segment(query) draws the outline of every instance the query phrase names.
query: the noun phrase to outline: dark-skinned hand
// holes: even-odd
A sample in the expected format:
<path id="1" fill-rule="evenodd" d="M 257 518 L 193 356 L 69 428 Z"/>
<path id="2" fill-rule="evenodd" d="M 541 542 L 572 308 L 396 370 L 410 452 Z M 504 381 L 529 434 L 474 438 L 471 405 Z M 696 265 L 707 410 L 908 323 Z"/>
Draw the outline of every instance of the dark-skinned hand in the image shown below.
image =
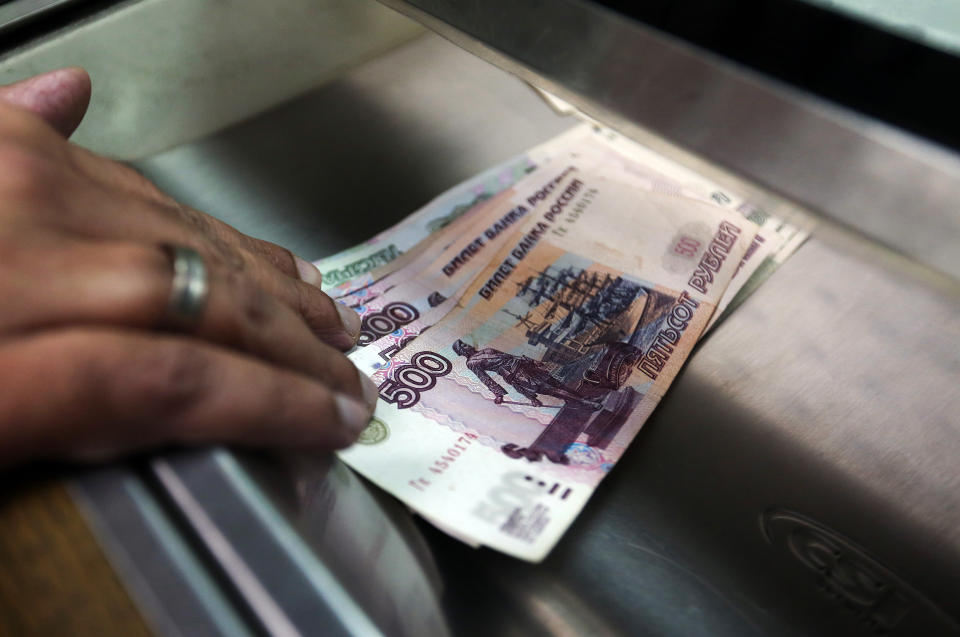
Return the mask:
<path id="1" fill-rule="evenodd" d="M 351 444 L 368 421 L 376 400 L 376 390 L 341 352 L 353 346 L 359 330 L 359 317 L 320 291 L 318 270 L 280 246 L 248 236 L 205 214 L 179 204 L 130 167 L 87 151 L 66 140 L 83 117 L 90 95 L 90 80 L 83 70 L 71 67 L 0 88 L 0 298 L 4 299 L 0 317 L 0 466 L 10 466 L 41 458 L 99 460 L 155 445 L 217 442 L 299 449 L 335 449 Z M 208 271 L 209 295 L 199 320 L 187 332 L 166 330 L 164 319 L 172 284 L 172 260 L 164 245 L 184 245 L 201 253 Z"/>

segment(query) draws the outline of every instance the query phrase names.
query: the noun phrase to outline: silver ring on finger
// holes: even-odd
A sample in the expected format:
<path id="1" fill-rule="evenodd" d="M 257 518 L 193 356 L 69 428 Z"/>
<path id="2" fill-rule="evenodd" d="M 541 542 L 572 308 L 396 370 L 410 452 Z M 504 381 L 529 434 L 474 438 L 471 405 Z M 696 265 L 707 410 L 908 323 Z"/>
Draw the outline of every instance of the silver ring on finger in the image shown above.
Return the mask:
<path id="1" fill-rule="evenodd" d="M 195 249 L 185 246 L 171 244 L 162 246 L 172 260 L 173 275 L 169 299 L 161 323 L 166 327 L 186 331 L 193 329 L 200 322 L 209 292 L 208 270 L 202 256 Z"/>

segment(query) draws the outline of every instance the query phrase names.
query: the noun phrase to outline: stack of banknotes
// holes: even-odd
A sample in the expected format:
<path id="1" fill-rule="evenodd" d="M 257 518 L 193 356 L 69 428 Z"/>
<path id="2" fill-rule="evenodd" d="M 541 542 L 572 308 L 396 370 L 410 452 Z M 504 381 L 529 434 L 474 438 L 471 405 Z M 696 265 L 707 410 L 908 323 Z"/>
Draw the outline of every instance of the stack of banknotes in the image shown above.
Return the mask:
<path id="1" fill-rule="evenodd" d="M 486 546 L 532 562 L 543 559 L 574 520 L 605 475 L 613 468 L 667 389 L 699 339 L 784 261 L 805 239 L 805 232 L 768 214 L 698 174 L 608 130 L 585 124 L 452 188 L 393 227 L 361 245 L 317 262 L 325 291 L 362 315 L 362 332 L 351 358 L 379 387 L 381 398 L 373 419 L 357 444 L 339 454 L 342 460 L 442 530 L 474 546 Z"/>

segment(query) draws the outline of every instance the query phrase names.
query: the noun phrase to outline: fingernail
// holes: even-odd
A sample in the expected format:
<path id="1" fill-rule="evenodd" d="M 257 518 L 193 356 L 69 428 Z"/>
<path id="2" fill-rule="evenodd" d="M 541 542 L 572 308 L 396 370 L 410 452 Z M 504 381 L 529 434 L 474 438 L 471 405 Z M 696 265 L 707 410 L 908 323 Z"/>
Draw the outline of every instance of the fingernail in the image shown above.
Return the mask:
<path id="1" fill-rule="evenodd" d="M 358 373 L 363 394 L 363 399 L 371 411 L 375 409 L 378 399 L 379 389 L 370 378 L 358 369 Z"/>
<path id="2" fill-rule="evenodd" d="M 334 300 L 334 304 L 340 316 L 342 324 L 345 330 L 351 338 L 356 339 L 359 334 L 361 327 L 361 318 L 354 310 Z"/>
<path id="3" fill-rule="evenodd" d="M 311 263 L 293 254 L 300 279 L 309 284 L 320 287 L 322 280 L 322 275 L 319 269 Z"/>
<path id="4" fill-rule="evenodd" d="M 369 409 L 362 403 L 342 393 L 336 393 L 334 397 L 339 418 L 341 424 L 353 434 L 357 436 L 364 430 L 369 423 L 371 416 Z"/>

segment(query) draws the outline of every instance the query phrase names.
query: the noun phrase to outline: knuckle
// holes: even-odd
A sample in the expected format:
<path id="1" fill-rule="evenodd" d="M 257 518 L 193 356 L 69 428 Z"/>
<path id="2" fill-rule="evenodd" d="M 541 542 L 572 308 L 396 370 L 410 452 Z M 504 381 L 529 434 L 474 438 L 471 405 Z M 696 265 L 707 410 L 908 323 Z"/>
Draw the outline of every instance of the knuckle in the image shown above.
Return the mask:
<path id="1" fill-rule="evenodd" d="M 285 274 L 295 278 L 299 278 L 298 272 L 293 253 L 289 250 L 273 243 L 248 237 L 249 240 L 255 244 L 255 249 L 273 266 Z"/>
<path id="2" fill-rule="evenodd" d="M 334 301 L 325 294 L 316 288 L 307 284 L 294 284 L 292 286 L 294 290 L 297 311 L 314 331 L 342 331 L 339 315 L 333 305 Z"/>
<path id="3" fill-rule="evenodd" d="M 206 214 L 198 210 L 177 203 L 175 206 L 182 221 L 190 228 L 204 238 L 212 256 L 226 267 L 239 272 L 249 271 L 250 258 L 237 246 L 232 243 L 230 236 L 221 229 L 227 226 Z"/>
<path id="4" fill-rule="evenodd" d="M 331 351 L 331 356 L 325 361 L 325 365 L 327 372 L 326 382 L 335 390 L 344 391 L 351 393 L 358 393 L 359 387 L 359 380 L 358 371 L 356 367 L 346 356 L 339 352 L 335 351 Z"/>
<path id="5" fill-rule="evenodd" d="M 127 181 L 133 191 L 141 196 L 165 205 L 170 205 L 175 203 L 169 196 L 164 193 L 151 181 L 145 176 L 138 171 L 135 167 L 117 162 L 113 162 L 122 175 Z"/>
<path id="6" fill-rule="evenodd" d="M 206 215 L 194 209 L 184 205 L 176 204 L 177 211 L 184 221 L 197 230 L 206 235 L 212 234 L 210 222 Z"/>
<path id="7" fill-rule="evenodd" d="M 305 413 L 304 407 L 305 397 L 298 391 L 298 387 L 286 382 L 278 375 L 272 375 L 258 385 L 257 389 L 260 394 L 259 406 L 262 412 L 268 418 L 262 419 L 276 422 L 287 423 L 296 421 L 299 414 Z"/>
<path id="8" fill-rule="evenodd" d="M 172 418 L 175 422 L 175 417 L 196 407 L 210 393 L 211 360 L 204 350 L 187 342 L 170 342 L 164 347 L 143 352 L 132 359 L 129 365 L 123 372 L 123 386 L 129 400 L 137 401 L 138 404 L 150 406 L 150 413 L 158 419 Z"/>
<path id="9" fill-rule="evenodd" d="M 209 256 L 219 265 L 236 273 L 243 273 L 248 271 L 248 263 L 243 253 L 235 248 L 215 234 L 205 235 L 206 244 L 209 249 Z"/>
<path id="10" fill-rule="evenodd" d="M 235 285 L 240 314 L 245 324 L 253 329 L 265 328 L 275 317 L 276 311 L 275 303 L 272 297 L 255 284 L 246 280 L 246 277 L 234 276 L 229 277 L 238 281 Z"/>

